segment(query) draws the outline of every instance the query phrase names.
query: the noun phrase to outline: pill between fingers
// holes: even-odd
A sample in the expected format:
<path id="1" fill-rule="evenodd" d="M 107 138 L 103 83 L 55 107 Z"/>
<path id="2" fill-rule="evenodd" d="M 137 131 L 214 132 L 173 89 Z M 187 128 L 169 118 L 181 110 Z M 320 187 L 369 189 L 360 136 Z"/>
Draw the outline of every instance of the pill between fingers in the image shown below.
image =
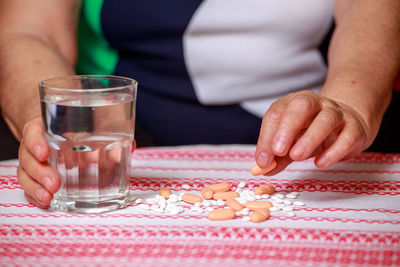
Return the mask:
<path id="1" fill-rule="evenodd" d="M 257 176 L 262 175 L 267 173 L 275 168 L 277 164 L 275 160 L 271 162 L 271 163 L 268 167 L 264 168 L 262 168 L 256 164 L 251 168 L 251 172 L 253 176 Z"/>

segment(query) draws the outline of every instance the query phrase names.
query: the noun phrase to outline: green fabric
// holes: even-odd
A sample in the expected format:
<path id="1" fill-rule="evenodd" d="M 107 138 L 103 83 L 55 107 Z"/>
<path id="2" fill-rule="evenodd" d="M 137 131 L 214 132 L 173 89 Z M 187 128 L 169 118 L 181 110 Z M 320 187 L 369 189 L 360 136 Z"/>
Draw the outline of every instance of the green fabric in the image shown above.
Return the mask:
<path id="1" fill-rule="evenodd" d="M 101 13 L 103 4 L 103 0 L 83 0 L 79 17 L 78 32 L 78 60 L 76 68 L 77 74 L 92 74 L 113 75 L 118 59 L 118 53 L 115 49 L 111 48 L 106 39 L 104 38 L 101 26 Z"/>

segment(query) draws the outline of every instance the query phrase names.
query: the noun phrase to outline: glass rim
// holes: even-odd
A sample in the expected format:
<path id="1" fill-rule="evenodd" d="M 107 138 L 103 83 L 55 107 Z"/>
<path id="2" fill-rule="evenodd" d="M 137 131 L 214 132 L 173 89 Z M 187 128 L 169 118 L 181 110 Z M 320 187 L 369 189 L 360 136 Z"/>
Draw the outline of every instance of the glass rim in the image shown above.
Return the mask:
<path id="1" fill-rule="evenodd" d="M 39 82 L 39 87 L 44 89 L 44 88 L 61 92 L 71 92 L 82 93 L 87 92 L 85 93 L 91 92 L 95 93 L 96 92 L 100 92 L 115 91 L 123 89 L 129 87 L 137 85 L 139 83 L 134 79 L 130 78 L 121 76 L 107 75 L 68 75 L 64 76 L 60 76 L 48 78 L 43 80 Z M 62 88 L 46 85 L 47 82 L 58 80 L 79 80 L 83 78 L 101 78 L 110 79 L 123 80 L 131 82 L 131 84 L 126 85 L 107 88 L 100 88 L 80 89 L 66 88 Z"/>

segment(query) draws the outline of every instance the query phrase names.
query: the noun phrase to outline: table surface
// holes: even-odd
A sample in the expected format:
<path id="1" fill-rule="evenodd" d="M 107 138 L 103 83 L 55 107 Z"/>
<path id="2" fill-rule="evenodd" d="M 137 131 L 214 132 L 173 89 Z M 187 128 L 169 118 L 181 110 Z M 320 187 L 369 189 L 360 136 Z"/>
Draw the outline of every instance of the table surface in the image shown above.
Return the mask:
<path id="1" fill-rule="evenodd" d="M 122 210 L 96 215 L 70 214 L 42 210 L 27 203 L 16 177 L 17 160 L 0 162 L 0 265 L 28 265 L 37 266 L 59 264 L 65 266 L 87 265 L 150 266 L 188 266 L 192 264 L 199 266 L 302 266 L 400 266 L 400 155 L 365 153 L 326 169 L 315 169 L 312 159 L 291 164 L 286 170 L 273 177 L 253 177 L 248 170 L 254 163 L 254 146 L 233 145 L 229 146 L 197 146 L 137 149 L 134 154 L 131 175 L 131 196 L 145 199 L 154 197 L 162 186 L 168 187 L 175 193 L 190 192 L 198 194 L 205 185 L 216 182 L 229 182 L 235 190 L 239 182 L 244 181 L 249 189 L 265 183 L 273 184 L 279 193 L 300 192 L 298 200 L 304 202 L 305 206 L 295 208 L 296 217 L 291 217 L 281 211 L 271 213 L 270 219 L 258 224 L 244 221 L 240 216 L 232 220 L 219 222 L 209 221 L 205 215 L 191 211 L 188 204 L 184 205 L 184 213 L 176 215 L 142 210 L 134 203 Z M 181 185 L 190 185 L 188 190 Z"/>

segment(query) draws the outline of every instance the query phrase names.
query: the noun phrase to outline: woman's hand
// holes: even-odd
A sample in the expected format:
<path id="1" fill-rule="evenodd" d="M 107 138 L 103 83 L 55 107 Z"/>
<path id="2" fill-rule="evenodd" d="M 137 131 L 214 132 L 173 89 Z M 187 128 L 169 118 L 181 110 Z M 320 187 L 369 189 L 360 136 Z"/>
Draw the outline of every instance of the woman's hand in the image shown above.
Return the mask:
<path id="1" fill-rule="evenodd" d="M 347 105 L 335 101 L 325 96 L 309 91 L 300 91 L 283 97 L 274 103 L 266 113 L 263 119 L 256 151 L 256 162 L 261 167 L 267 167 L 274 158 L 277 162 L 277 167 L 266 175 L 274 175 L 282 170 L 293 161 L 300 161 L 315 156 L 315 165 L 320 168 L 325 168 L 341 160 L 347 159 L 366 149 L 372 142 L 376 135 L 378 129 L 367 124 L 362 115 Z"/>
<path id="2" fill-rule="evenodd" d="M 24 125 L 23 134 L 19 150 L 19 155 L 18 180 L 25 192 L 25 196 L 30 203 L 41 208 L 48 208 L 54 193 L 60 188 L 60 179 L 57 173 L 47 162 L 50 152 L 50 150 L 44 137 L 44 126 L 40 117 L 36 117 Z"/>

